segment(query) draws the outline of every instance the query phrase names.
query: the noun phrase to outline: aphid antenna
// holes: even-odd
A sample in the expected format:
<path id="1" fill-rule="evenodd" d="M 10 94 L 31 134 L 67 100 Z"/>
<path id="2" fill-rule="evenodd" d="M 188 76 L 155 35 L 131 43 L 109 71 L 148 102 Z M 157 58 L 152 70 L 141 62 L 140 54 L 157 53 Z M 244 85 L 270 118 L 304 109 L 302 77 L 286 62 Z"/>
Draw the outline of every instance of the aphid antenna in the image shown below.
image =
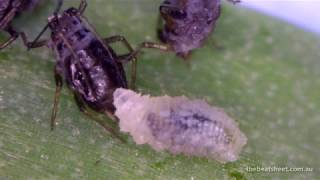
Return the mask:
<path id="1" fill-rule="evenodd" d="M 48 28 L 49 26 L 49 21 L 42 30 L 37 36 L 31 43 L 29 47 L 28 45 L 28 49 L 29 51 L 31 46 L 32 48 L 34 45 L 40 38 Z M 63 0 L 57 0 L 57 4 L 55 9 L 53 13 L 53 14 L 56 20 L 57 18 L 58 20 L 58 14 L 61 9 L 61 8 L 63 4 Z"/>
<path id="2" fill-rule="evenodd" d="M 54 12 L 54 14 L 58 14 L 61 9 L 61 8 L 63 4 L 63 0 L 57 0 L 57 3 L 56 8 Z"/>
<path id="3" fill-rule="evenodd" d="M 80 4 L 78 8 L 78 12 L 79 11 L 81 15 L 83 14 L 87 6 L 87 4 L 86 0 L 81 0 Z"/>
<path id="4" fill-rule="evenodd" d="M 58 19 L 58 14 L 61 9 L 61 8 L 63 4 L 63 0 L 57 0 L 57 4 L 54 13 L 53 11 L 53 16 L 54 16 L 57 21 Z"/>
<path id="5" fill-rule="evenodd" d="M 30 50 L 30 47 L 33 47 L 35 44 L 40 38 L 43 34 L 48 28 L 49 27 L 49 23 L 48 22 L 42 30 L 37 36 L 30 44 L 30 46 L 29 44 L 27 50 Z"/>

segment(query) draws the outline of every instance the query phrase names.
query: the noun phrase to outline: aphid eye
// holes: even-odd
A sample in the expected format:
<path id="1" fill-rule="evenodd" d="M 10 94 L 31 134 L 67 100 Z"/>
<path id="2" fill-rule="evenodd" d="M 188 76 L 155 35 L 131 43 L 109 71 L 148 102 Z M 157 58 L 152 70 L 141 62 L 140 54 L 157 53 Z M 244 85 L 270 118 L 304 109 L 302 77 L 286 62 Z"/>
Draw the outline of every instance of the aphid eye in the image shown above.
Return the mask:
<path id="1" fill-rule="evenodd" d="M 184 19 L 187 15 L 185 11 L 181 10 L 173 10 L 175 11 L 170 11 L 170 14 L 172 18 L 177 19 Z"/>
<path id="2" fill-rule="evenodd" d="M 71 22 L 75 25 L 79 23 L 75 20 L 74 20 Z"/>

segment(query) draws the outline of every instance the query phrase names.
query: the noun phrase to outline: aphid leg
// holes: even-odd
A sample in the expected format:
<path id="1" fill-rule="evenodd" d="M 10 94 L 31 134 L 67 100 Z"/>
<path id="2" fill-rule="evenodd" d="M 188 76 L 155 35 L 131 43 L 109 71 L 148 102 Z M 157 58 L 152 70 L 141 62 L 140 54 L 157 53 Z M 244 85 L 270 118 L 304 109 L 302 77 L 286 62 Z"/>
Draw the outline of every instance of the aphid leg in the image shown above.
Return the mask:
<path id="1" fill-rule="evenodd" d="M 47 45 L 48 40 L 35 41 L 31 42 L 28 41 L 26 36 L 24 32 L 20 32 L 20 35 L 22 39 L 24 44 L 27 48 L 29 51 L 29 49 L 41 47 Z"/>
<path id="2" fill-rule="evenodd" d="M 177 53 L 177 55 L 183 59 L 184 63 L 186 63 L 186 64 L 190 69 L 191 65 L 191 57 L 190 59 L 191 55 L 191 52 L 187 52 L 189 53 Z"/>
<path id="3" fill-rule="evenodd" d="M 46 40 L 38 41 L 40 38 L 49 27 L 49 23 L 46 24 L 46 25 L 42 30 L 37 36 L 30 44 L 29 46 L 31 47 L 26 46 L 29 48 L 27 49 L 32 48 L 43 46 L 47 44 L 48 43 L 44 43 L 48 41 Z M 55 15 L 57 15 L 56 12 Z M 27 42 L 26 40 L 25 42 Z"/>
<path id="4" fill-rule="evenodd" d="M 131 53 L 127 55 L 123 56 L 123 58 L 118 58 L 125 62 L 130 61 L 133 59 L 132 66 L 131 76 L 132 84 L 134 85 L 135 82 L 136 78 L 136 72 L 137 60 L 134 58 L 137 57 L 138 53 L 140 53 L 143 48 L 150 48 L 157 49 L 163 51 L 172 51 L 172 50 L 171 46 L 168 45 L 151 42 L 142 42 L 138 47 L 138 48 Z M 134 86 L 133 87 L 132 89 L 134 89 Z"/>
<path id="5" fill-rule="evenodd" d="M 109 44 L 117 42 L 122 42 L 129 51 L 130 53 L 134 52 L 134 50 L 127 40 L 125 39 L 126 38 L 120 35 L 116 35 L 114 36 L 113 36 L 106 38 L 103 39 L 106 44 Z"/>
<path id="6" fill-rule="evenodd" d="M 109 44 L 117 42 L 122 42 L 129 51 L 130 53 L 128 57 L 128 55 L 122 56 L 126 58 L 119 58 L 120 60 L 131 61 L 131 77 L 130 86 L 129 84 L 130 89 L 135 90 L 136 77 L 137 67 L 137 58 L 134 56 L 130 56 L 134 51 L 134 50 L 127 40 L 123 36 L 119 35 L 115 35 L 104 39 L 104 42 L 107 44 Z M 120 55 L 119 57 L 121 57 Z"/>
<path id="7" fill-rule="evenodd" d="M 78 8 L 78 12 L 79 11 L 81 15 L 83 14 L 87 6 L 87 4 L 86 0 L 81 0 L 81 2 Z"/>
<path id="8" fill-rule="evenodd" d="M 9 25 L 11 24 L 9 24 L 16 14 L 17 10 L 17 8 L 12 8 L 7 14 L 1 21 L 0 24 L 0 28 L 4 29 L 10 34 L 10 38 L 8 38 L 5 42 L 0 45 L 0 50 L 8 46 L 9 45 L 18 38 L 19 34 Z"/>
<path id="9" fill-rule="evenodd" d="M 106 130 L 113 136 L 117 138 L 122 142 L 123 142 L 124 144 L 125 140 L 117 134 L 113 128 L 108 126 L 104 121 L 100 119 L 95 116 L 89 111 L 88 110 L 80 95 L 79 95 L 76 93 L 74 93 L 74 98 L 78 106 L 80 111 L 82 112 L 91 119 L 93 120 L 100 125 Z"/>
<path id="10" fill-rule="evenodd" d="M 57 71 L 57 67 L 55 67 L 54 75 L 55 77 L 56 88 L 54 98 L 54 102 L 52 110 L 51 120 L 50 127 L 51 125 L 51 130 L 53 130 L 55 126 L 56 115 L 58 110 L 58 105 L 60 97 L 61 91 L 63 84 L 63 80 L 59 73 Z"/>
<path id="11" fill-rule="evenodd" d="M 13 29 L 10 25 L 6 30 L 10 35 L 10 36 L 6 41 L 1 44 L 0 45 L 0 50 L 7 47 L 8 46 L 14 41 L 18 38 L 19 34 L 14 30 Z"/>
<path id="12" fill-rule="evenodd" d="M 5 48 L 11 44 L 12 42 L 16 40 L 18 36 L 10 36 L 6 41 L 1 44 L 0 45 L 0 50 Z"/>
<path id="13" fill-rule="evenodd" d="M 114 115 L 113 114 L 113 113 L 107 111 L 105 112 L 109 118 L 113 121 L 117 123 L 119 122 L 119 119 Z"/>
<path id="14" fill-rule="evenodd" d="M 172 47 L 170 45 L 157 43 L 151 42 L 144 42 L 140 44 L 137 49 L 133 52 L 132 52 L 130 56 L 128 56 L 128 60 L 129 60 L 133 57 L 136 57 L 138 53 L 140 53 L 141 52 L 143 48 L 148 48 L 157 49 L 159 50 L 168 52 L 169 51 L 173 51 Z"/>
<path id="15" fill-rule="evenodd" d="M 136 81 L 137 65 L 138 62 L 136 58 L 134 58 L 131 63 L 131 80 L 129 86 L 130 89 L 135 90 L 136 86 L 135 88 Z"/>
<path id="16" fill-rule="evenodd" d="M 122 61 L 127 62 L 133 60 L 132 64 L 131 77 L 131 81 L 130 88 L 134 90 L 135 89 L 136 73 L 137 62 L 136 58 L 139 52 L 140 53 L 142 49 L 143 48 L 151 48 L 160 50 L 165 51 L 172 51 L 172 50 L 171 46 L 163 44 L 156 43 L 150 42 L 144 42 L 140 44 L 137 49 L 132 52 L 132 53 L 122 56 L 122 58 L 118 58 Z"/>
<path id="17" fill-rule="evenodd" d="M 164 37 L 162 31 L 163 31 L 162 27 L 163 29 L 163 21 L 161 15 L 158 15 L 158 19 L 156 31 L 158 38 L 161 42 L 166 43 L 166 38 Z"/>
<path id="18" fill-rule="evenodd" d="M 10 28 L 9 24 L 11 21 L 15 16 L 17 12 L 17 8 L 12 8 L 6 15 L 6 16 L 2 18 L 0 24 L 0 28 L 5 29 L 8 25 Z"/>

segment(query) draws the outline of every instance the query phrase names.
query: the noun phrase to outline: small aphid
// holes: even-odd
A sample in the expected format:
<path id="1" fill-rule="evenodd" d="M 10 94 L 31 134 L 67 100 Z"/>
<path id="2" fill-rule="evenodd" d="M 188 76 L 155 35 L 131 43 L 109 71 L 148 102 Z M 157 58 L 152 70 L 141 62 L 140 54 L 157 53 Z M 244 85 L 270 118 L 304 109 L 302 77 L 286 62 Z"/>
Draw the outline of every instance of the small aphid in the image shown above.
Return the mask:
<path id="1" fill-rule="evenodd" d="M 166 0 L 159 6 L 160 13 L 159 20 L 158 35 L 160 39 L 164 44 L 155 43 L 151 42 L 144 42 L 138 47 L 137 51 L 139 51 L 143 48 L 152 48 L 159 49 L 165 51 L 174 51 L 177 55 L 186 59 L 190 55 L 191 51 L 202 46 L 203 43 L 214 29 L 217 21 L 220 15 L 221 4 L 221 0 Z M 241 0 L 227 0 L 233 3 L 237 3 Z"/>
<path id="2" fill-rule="evenodd" d="M 12 42 L 18 38 L 19 34 L 12 26 L 11 23 L 14 18 L 22 12 L 28 10 L 29 10 L 35 7 L 39 0 L 0 0 L 0 30 L 7 32 L 10 36 L 6 41 L 0 44 L 0 50 L 6 47 L 12 43 Z"/>
<path id="3" fill-rule="evenodd" d="M 237 160 L 241 150 L 247 141 L 246 137 L 240 130 L 235 122 L 222 109 L 208 105 L 204 100 L 190 100 L 185 97 L 171 97 L 167 96 L 155 97 L 151 97 L 148 95 L 141 96 L 133 91 L 119 88 L 114 92 L 114 104 L 116 108 L 115 114 L 119 119 L 119 125 L 121 131 L 130 133 L 134 140 L 138 144 L 148 144 L 156 150 L 167 150 L 174 154 L 182 153 L 188 155 L 212 158 L 220 162 L 227 162 Z"/>
<path id="4" fill-rule="evenodd" d="M 72 91 L 77 104 L 82 112 L 90 116 L 88 108 L 97 112 L 106 113 L 112 117 L 115 110 L 113 103 L 113 93 L 115 89 L 120 87 L 124 88 L 128 87 L 126 78 L 122 63 L 128 55 L 117 55 L 111 47 L 110 44 L 118 41 L 123 42 L 130 52 L 134 51 L 124 37 L 118 35 L 102 39 L 99 36 L 83 15 L 82 15 L 87 5 L 85 0 L 82 0 L 78 9 L 74 8 L 69 8 L 62 13 L 58 13 L 63 1 L 60 1 L 55 13 L 48 18 L 48 23 L 36 39 L 32 43 L 27 41 L 25 34 L 21 33 L 23 39 L 25 44 L 28 48 L 35 48 L 47 45 L 52 48 L 56 57 L 55 73 L 56 89 L 51 120 L 51 128 L 54 128 L 57 110 L 57 106 L 64 79 Z M 51 31 L 51 36 L 49 40 L 37 41 L 48 27 Z M 98 120 L 95 120 L 109 131 L 113 132 L 107 125 Z"/>

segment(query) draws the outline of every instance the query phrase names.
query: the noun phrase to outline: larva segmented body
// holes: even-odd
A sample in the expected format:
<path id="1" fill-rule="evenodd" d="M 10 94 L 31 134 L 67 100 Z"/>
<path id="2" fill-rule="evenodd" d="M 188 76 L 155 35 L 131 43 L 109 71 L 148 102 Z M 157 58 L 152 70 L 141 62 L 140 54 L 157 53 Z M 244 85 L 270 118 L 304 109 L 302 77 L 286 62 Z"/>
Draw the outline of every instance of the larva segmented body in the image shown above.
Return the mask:
<path id="1" fill-rule="evenodd" d="M 121 131 L 130 133 L 134 140 L 138 144 L 148 144 L 156 150 L 167 150 L 174 154 L 182 153 L 188 155 L 212 158 L 221 162 L 236 161 L 242 148 L 246 144 L 247 140 L 246 136 L 240 131 L 237 124 L 231 118 L 227 116 L 223 109 L 210 106 L 204 100 L 190 100 L 185 97 L 171 97 L 167 96 L 155 97 L 151 97 L 147 95 L 142 96 L 130 90 L 124 89 L 117 89 L 114 94 L 114 104 L 116 108 L 115 114 L 120 120 L 119 124 Z"/>

